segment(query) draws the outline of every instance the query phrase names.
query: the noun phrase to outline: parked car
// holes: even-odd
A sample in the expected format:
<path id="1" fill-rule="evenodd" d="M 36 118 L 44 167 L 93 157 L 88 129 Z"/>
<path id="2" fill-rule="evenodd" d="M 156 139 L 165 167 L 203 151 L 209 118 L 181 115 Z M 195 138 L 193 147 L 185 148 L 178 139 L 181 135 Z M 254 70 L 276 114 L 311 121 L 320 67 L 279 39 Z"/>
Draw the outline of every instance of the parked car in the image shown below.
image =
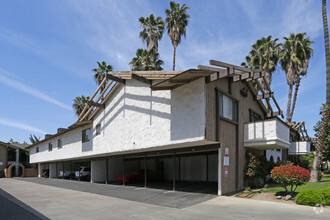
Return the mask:
<path id="1" fill-rule="evenodd" d="M 47 178 L 49 178 L 49 169 L 43 169 L 42 172 L 41 176 Z"/>
<path id="2" fill-rule="evenodd" d="M 70 171 L 60 171 L 58 178 L 64 178 L 62 177 L 69 179 L 74 178 L 75 175 L 73 171 L 72 172 Z"/>
<path id="3" fill-rule="evenodd" d="M 146 170 L 142 169 L 132 174 L 125 175 L 125 183 L 133 183 L 144 182 L 144 177 L 145 171 Z M 151 170 L 147 170 L 147 181 L 152 181 L 155 177 L 155 173 Z M 119 183 L 123 183 L 123 176 L 120 176 L 116 178 L 116 182 Z"/>
<path id="4" fill-rule="evenodd" d="M 90 180 L 91 167 L 81 167 L 81 170 L 79 171 L 75 171 L 75 178 L 79 179 L 80 177 L 80 180 Z"/>

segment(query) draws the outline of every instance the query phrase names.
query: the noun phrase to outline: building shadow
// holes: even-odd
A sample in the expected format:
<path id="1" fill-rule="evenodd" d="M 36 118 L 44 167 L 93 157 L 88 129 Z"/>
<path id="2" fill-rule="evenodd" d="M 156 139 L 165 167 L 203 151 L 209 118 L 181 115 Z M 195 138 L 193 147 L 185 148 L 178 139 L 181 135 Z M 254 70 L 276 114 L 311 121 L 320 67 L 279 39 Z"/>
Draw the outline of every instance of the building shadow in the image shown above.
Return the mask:
<path id="1" fill-rule="evenodd" d="M 50 218 L 48 218 L 39 212 L 14 197 L 1 189 L 0 190 L 0 219 L 13 220 L 21 219 L 28 220 L 36 220 L 43 219 L 47 220 Z"/>

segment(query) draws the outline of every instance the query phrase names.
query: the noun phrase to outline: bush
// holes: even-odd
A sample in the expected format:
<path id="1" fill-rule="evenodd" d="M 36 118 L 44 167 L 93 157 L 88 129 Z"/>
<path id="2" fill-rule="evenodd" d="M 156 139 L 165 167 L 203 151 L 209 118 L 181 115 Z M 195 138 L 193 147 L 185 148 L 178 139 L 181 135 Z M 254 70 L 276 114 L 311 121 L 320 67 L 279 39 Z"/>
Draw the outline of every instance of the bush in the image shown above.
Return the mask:
<path id="1" fill-rule="evenodd" d="M 274 167 L 272 171 L 271 172 L 271 177 L 276 183 L 283 184 L 284 189 L 285 188 L 286 192 L 288 192 L 287 186 L 291 186 L 291 193 L 295 191 L 298 186 L 305 184 L 310 178 L 310 174 L 308 170 L 298 166 L 286 165 L 282 166 Z"/>
<path id="2" fill-rule="evenodd" d="M 252 153 L 248 153 L 247 155 L 247 159 L 248 163 L 246 166 L 245 171 L 244 169 L 246 179 L 248 184 L 248 187 L 255 188 L 259 186 L 261 186 L 264 184 L 259 180 L 265 180 L 267 173 L 268 175 L 268 170 L 269 164 L 267 161 L 266 157 L 262 155 L 255 155 Z"/>
<path id="3" fill-rule="evenodd" d="M 297 204 L 304 205 L 314 206 L 317 205 L 330 205 L 330 187 L 329 189 L 315 190 L 305 190 L 301 192 L 297 195 L 296 202 Z"/>

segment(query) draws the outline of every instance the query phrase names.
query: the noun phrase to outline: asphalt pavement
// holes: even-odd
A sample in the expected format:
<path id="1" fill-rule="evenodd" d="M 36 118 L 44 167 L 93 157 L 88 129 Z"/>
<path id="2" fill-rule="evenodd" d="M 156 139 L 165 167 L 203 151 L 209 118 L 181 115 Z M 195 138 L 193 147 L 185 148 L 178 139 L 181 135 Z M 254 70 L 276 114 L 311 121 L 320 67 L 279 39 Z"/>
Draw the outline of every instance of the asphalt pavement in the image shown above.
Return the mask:
<path id="1" fill-rule="evenodd" d="M 19 210 L 23 209 L 40 218 L 57 219 L 141 219 L 201 219 L 227 219 L 231 220 L 244 219 L 291 219 L 295 220 L 312 219 L 330 219 L 330 208 L 319 208 L 275 202 L 271 202 L 224 196 L 217 196 L 211 199 L 180 208 L 175 208 L 164 205 L 159 205 L 127 199 L 123 199 L 108 195 L 102 195 L 97 193 L 85 192 L 81 190 L 74 190 L 61 187 L 61 180 L 50 180 L 56 182 L 60 186 L 54 186 L 16 179 L 0 179 L 0 196 L 16 204 L 13 208 Z M 175 198 L 180 199 L 180 194 L 183 198 L 186 195 L 181 192 L 165 191 L 160 194 L 154 193 L 149 194 L 158 196 L 157 200 L 161 200 L 161 194 L 166 199 L 168 194 L 177 194 Z M 87 185 L 101 185 L 105 191 L 110 189 L 108 185 L 72 182 L 86 189 Z M 150 189 L 135 189 L 132 187 L 131 193 L 138 197 L 146 194 L 140 194 L 139 191 L 150 191 Z M 116 192 L 118 193 L 122 192 L 122 186 L 114 186 L 117 190 L 110 190 L 112 193 Z M 24 213 L 23 215 L 12 219 L 26 219 Z M 0 219 L 6 219 L 2 215 Z"/>

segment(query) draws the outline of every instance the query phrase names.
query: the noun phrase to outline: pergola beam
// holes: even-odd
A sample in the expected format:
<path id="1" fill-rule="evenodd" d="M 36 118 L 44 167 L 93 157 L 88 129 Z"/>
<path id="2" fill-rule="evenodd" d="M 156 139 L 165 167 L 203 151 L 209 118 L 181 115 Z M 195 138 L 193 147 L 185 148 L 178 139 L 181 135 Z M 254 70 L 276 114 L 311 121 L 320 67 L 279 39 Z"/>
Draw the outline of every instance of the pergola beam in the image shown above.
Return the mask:
<path id="1" fill-rule="evenodd" d="M 105 108 L 105 104 L 101 104 L 93 101 L 91 99 L 89 102 L 88 100 L 88 105 L 91 106 L 99 107 L 104 108 Z"/>
<path id="2" fill-rule="evenodd" d="M 132 79 L 134 79 L 143 83 L 145 83 L 151 85 L 152 83 L 150 82 L 152 81 L 142 76 L 140 76 L 136 74 L 132 73 Z"/>
<path id="3" fill-rule="evenodd" d="M 113 75 L 109 74 L 107 74 L 107 79 L 109 79 L 113 81 L 115 81 L 119 83 L 125 84 L 126 82 L 126 80 L 124 79 L 122 79 Z"/>

